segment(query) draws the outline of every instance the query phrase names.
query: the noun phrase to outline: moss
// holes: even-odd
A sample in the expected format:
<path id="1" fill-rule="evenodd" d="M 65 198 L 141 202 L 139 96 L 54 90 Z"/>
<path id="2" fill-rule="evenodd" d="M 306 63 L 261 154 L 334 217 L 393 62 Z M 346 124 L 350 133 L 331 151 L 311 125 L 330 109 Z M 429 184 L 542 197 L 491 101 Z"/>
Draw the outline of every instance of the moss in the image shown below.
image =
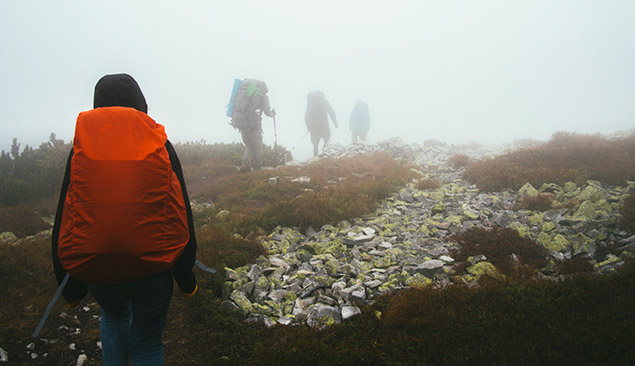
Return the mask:
<path id="1" fill-rule="evenodd" d="M 420 287 L 430 285 L 433 281 L 420 273 L 416 273 L 412 276 L 407 278 L 404 282 L 406 285 L 414 287 Z"/>
<path id="2" fill-rule="evenodd" d="M 471 266 L 466 269 L 470 276 L 472 277 L 468 280 L 480 281 L 482 278 L 487 277 L 492 278 L 496 280 L 504 280 L 505 276 L 501 274 L 495 266 L 491 263 L 484 261 L 475 264 L 476 265 Z"/>

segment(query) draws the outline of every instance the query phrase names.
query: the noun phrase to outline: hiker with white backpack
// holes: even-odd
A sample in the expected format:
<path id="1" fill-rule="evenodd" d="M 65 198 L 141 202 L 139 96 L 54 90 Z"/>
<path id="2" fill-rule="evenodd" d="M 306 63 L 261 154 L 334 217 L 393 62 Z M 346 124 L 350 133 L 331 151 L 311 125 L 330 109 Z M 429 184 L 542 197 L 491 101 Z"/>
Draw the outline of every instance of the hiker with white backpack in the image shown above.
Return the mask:
<path id="1" fill-rule="evenodd" d="M 246 149 L 242 158 L 242 162 L 241 171 L 256 170 L 262 168 L 264 149 L 263 144 L 262 113 L 269 117 L 275 118 L 275 110 L 270 107 L 269 99 L 267 95 L 268 89 L 264 81 L 253 79 L 236 79 L 234 85 L 227 113 L 227 116 L 231 117 L 231 125 L 240 131 L 242 139 L 245 145 Z"/>

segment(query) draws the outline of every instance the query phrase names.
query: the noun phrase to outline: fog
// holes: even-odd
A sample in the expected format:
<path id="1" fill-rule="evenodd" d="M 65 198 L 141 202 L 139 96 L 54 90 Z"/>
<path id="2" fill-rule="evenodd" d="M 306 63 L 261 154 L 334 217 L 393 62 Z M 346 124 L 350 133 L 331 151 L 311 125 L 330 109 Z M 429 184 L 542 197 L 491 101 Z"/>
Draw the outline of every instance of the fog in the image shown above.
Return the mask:
<path id="1" fill-rule="evenodd" d="M 171 141 L 240 142 L 240 134 L 231 127 L 225 112 L 234 78 L 256 78 L 267 82 L 271 104 L 276 110 L 277 141 L 301 160 L 312 155 L 304 121 L 307 92 L 321 89 L 335 109 L 340 127 L 333 132 L 332 142 L 346 143 L 349 116 L 357 98 L 368 102 L 371 115 L 370 144 L 396 135 L 411 143 L 433 138 L 451 143 L 471 142 L 498 143 L 524 138 L 546 140 L 556 131 L 608 134 L 635 127 L 635 2 L 630 0 L 592 1 L 579 0 L 383 1 L 366 0 L 172 1 L 38 1 L 6 0 L 0 1 L 0 149 L 8 151 L 13 137 L 36 148 L 53 132 L 66 141 L 71 141 L 77 113 L 92 108 L 93 86 L 102 75 L 127 72 L 139 82 L 148 102 L 150 116 L 165 126 Z M 265 144 L 274 144 L 273 120 L 263 117 Z"/>

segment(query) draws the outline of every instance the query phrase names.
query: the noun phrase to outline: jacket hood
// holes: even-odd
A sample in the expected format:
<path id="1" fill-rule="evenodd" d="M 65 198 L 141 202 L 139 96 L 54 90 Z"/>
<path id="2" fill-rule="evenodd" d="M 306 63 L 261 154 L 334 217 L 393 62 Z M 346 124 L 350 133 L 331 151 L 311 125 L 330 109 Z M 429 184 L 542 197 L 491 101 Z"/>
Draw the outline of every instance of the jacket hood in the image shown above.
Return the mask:
<path id="1" fill-rule="evenodd" d="M 138 84 L 134 78 L 127 74 L 104 75 L 95 85 L 94 98 L 94 108 L 117 106 L 133 108 L 147 114 L 147 104 L 144 96 Z"/>

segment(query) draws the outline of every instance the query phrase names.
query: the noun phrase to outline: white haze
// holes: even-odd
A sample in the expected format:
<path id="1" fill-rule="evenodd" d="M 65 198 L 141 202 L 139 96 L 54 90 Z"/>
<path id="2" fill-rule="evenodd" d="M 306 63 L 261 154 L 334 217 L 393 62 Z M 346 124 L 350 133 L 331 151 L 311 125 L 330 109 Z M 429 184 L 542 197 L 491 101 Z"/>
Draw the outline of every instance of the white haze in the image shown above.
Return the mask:
<path id="1" fill-rule="evenodd" d="M 8 151 L 13 137 L 36 148 L 53 132 L 66 141 L 71 141 L 77 113 L 92 108 L 92 88 L 103 74 L 127 72 L 138 81 L 146 97 L 150 116 L 164 125 L 171 141 L 241 142 L 238 132 L 229 126 L 225 111 L 234 78 L 258 78 L 267 82 L 272 106 L 277 110 L 277 140 L 300 158 L 311 156 L 308 136 L 294 149 L 306 131 L 303 120 L 307 92 L 320 88 L 336 110 L 340 127 L 334 132 L 333 141 L 342 144 L 347 137 L 349 116 L 356 99 L 364 99 L 370 106 L 371 118 L 370 143 L 400 135 L 407 143 L 436 139 L 452 143 L 470 142 L 499 143 L 521 138 L 546 140 L 556 131 L 608 134 L 635 127 L 635 1 L 573 0 L 400 1 L 347 0 L 108 1 L 1 0 L 0 5 L 0 149 Z M 274 144 L 273 120 L 264 117 L 264 143 Z"/>

